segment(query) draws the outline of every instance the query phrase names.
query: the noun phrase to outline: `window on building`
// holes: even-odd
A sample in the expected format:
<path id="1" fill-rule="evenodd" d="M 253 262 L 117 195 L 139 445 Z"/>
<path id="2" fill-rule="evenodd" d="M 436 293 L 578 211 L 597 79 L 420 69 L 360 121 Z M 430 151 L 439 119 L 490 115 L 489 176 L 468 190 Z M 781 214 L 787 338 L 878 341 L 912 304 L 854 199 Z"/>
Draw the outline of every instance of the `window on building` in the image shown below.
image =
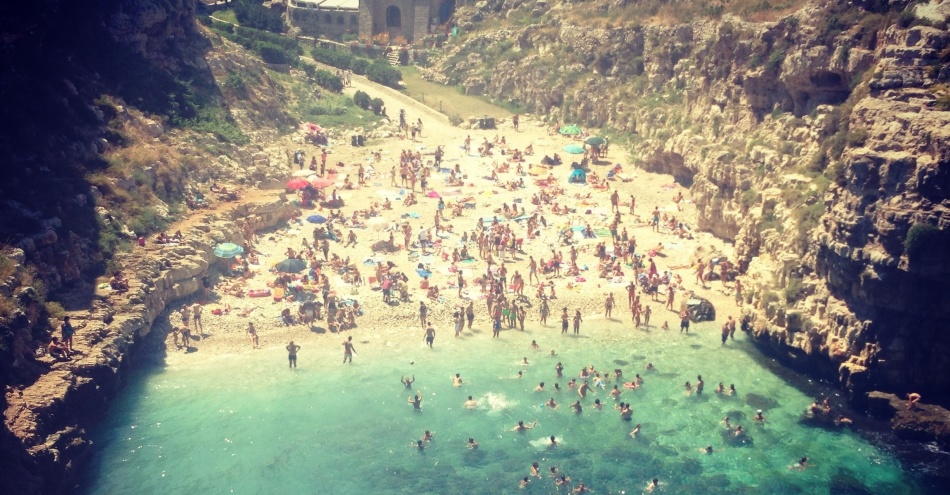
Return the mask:
<path id="1" fill-rule="evenodd" d="M 344 17 L 342 16 L 338 16 L 337 19 L 337 24 L 342 26 L 343 24 L 344 26 Z"/>
<path id="2" fill-rule="evenodd" d="M 353 15 L 354 16 L 350 16 L 350 25 L 353 26 L 357 26 L 358 24 L 358 20 L 357 16 Z"/>
<path id="3" fill-rule="evenodd" d="M 386 24 L 388 28 L 401 27 L 401 12 L 399 8 L 395 6 L 389 6 L 386 10 Z"/>
<path id="4" fill-rule="evenodd" d="M 332 24 L 332 17 L 330 14 L 326 14 L 324 17 L 324 23 L 328 24 Z"/>

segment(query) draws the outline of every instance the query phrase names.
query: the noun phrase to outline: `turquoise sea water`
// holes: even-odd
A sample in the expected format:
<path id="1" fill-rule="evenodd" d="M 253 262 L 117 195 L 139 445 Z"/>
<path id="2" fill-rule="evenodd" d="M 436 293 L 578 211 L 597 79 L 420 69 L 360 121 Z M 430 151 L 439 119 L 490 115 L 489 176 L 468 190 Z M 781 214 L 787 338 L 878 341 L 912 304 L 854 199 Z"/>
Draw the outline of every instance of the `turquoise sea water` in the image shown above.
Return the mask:
<path id="1" fill-rule="evenodd" d="M 342 365 L 341 336 L 319 342 L 304 340 L 297 370 L 288 370 L 282 343 L 247 355 L 219 357 L 192 355 L 177 364 L 147 371 L 134 378 L 94 434 L 95 458 L 84 474 L 82 493 L 241 493 L 404 494 L 559 493 L 548 474 L 550 465 L 600 494 L 641 493 L 649 480 L 657 476 L 661 484 L 656 493 L 724 494 L 743 493 L 923 493 L 893 456 L 848 430 L 830 431 L 799 424 L 800 414 L 813 400 L 759 364 L 742 336 L 722 349 L 714 324 L 702 325 L 687 337 L 674 331 L 635 331 L 602 321 L 586 323 L 581 337 L 562 336 L 553 327 L 522 332 L 507 329 L 496 341 L 486 331 L 457 340 L 442 331 L 431 350 L 425 347 L 418 329 L 407 330 L 404 340 L 378 338 L 360 329 L 354 335 L 358 353 L 352 365 Z M 606 390 L 596 390 L 582 401 L 584 411 L 576 415 L 569 407 L 579 396 L 566 382 L 591 363 L 601 372 L 621 368 L 629 381 L 638 372 L 646 381 L 639 391 L 624 390 L 620 400 L 634 404 L 633 422 L 622 421 Z M 720 423 L 726 414 L 749 432 L 747 442 L 735 442 Z M 517 482 L 528 474 L 532 461 L 539 462 L 543 476 L 521 491 Z M 707 385 L 702 396 L 684 394 L 685 381 L 694 382 L 701 373 Z M 737 397 L 719 396 L 713 391 L 719 381 L 736 384 Z M 409 446 L 429 428 L 435 439 L 421 452 Z M 416 413 L 406 399 L 415 391 L 423 395 L 422 411 Z M 509 431 L 521 419 L 539 424 L 527 432 Z M 804 470 L 788 469 L 801 456 L 808 455 L 811 466 Z M 751 419 L 757 408 L 763 408 L 767 421 L 756 425 Z M 417 378 L 410 392 L 399 381 L 401 375 Z M 474 411 L 462 406 L 469 394 L 480 402 Z M 541 406 L 552 395 L 560 405 L 556 411 Z M 464 385 L 455 389 L 450 376 L 460 372 Z M 565 377 L 556 379 L 554 365 L 561 360 Z M 627 435 L 636 423 L 643 425 L 637 439 Z M 465 447 L 470 436 L 481 445 L 476 451 Z M 548 436 L 555 435 L 561 446 L 547 448 Z M 709 443 L 716 449 L 710 456 L 697 451 Z M 602 411 L 592 407 L 597 397 L 606 405 Z M 547 383 L 543 393 L 533 391 L 540 381 Z M 529 347 L 533 338 L 542 346 L 538 352 Z M 649 360 L 658 371 L 644 371 Z M 556 381 L 564 391 L 553 392 Z"/>

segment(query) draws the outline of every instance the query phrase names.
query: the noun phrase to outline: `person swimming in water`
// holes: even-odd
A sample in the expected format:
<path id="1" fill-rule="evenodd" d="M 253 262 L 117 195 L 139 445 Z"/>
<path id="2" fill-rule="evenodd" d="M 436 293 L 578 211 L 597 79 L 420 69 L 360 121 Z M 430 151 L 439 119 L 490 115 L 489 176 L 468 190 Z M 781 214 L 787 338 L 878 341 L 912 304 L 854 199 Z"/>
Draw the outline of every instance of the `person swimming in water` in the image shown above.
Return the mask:
<path id="1" fill-rule="evenodd" d="M 459 373 L 456 373 L 452 380 L 453 382 L 453 386 L 455 387 L 459 387 L 463 384 L 463 380 L 461 378 Z"/>
<path id="2" fill-rule="evenodd" d="M 415 410 L 417 411 L 421 410 L 421 406 L 422 398 L 421 394 L 418 393 L 413 396 L 408 397 L 408 403 L 412 404 Z"/>
<path id="3" fill-rule="evenodd" d="M 529 424 L 525 424 L 523 420 L 519 420 L 517 426 L 513 427 L 511 431 L 518 431 L 522 432 L 534 428 L 538 424 L 537 420 Z"/>
<path id="4" fill-rule="evenodd" d="M 629 434 L 632 438 L 636 438 L 639 433 L 640 433 L 641 429 L 641 424 L 638 423 L 634 428 Z"/>
<path id="5" fill-rule="evenodd" d="M 471 436 L 468 440 L 468 448 L 473 450 L 478 449 L 479 445 Z"/>
<path id="6" fill-rule="evenodd" d="M 425 430 L 423 435 L 422 437 L 422 441 L 427 442 L 431 442 L 434 438 L 434 434 L 429 430 Z"/>
<path id="7" fill-rule="evenodd" d="M 579 414 L 581 413 L 583 409 L 581 404 L 579 400 L 574 402 L 570 407 L 574 410 L 575 414 Z"/>
<path id="8" fill-rule="evenodd" d="M 534 391 L 541 392 L 544 390 L 544 382 L 540 382 L 538 386 L 534 389 L 536 390 Z"/>
<path id="9" fill-rule="evenodd" d="M 788 467 L 791 469 L 804 470 L 809 466 L 808 462 L 809 460 L 807 456 L 803 456 L 794 464 Z"/>
<path id="10" fill-rule="evenodd" d="M 594 408 L 598 410 L 602 410 L 603 406 L 600 400 L 601 399 L 595 399 L 593 406 Z"/>
<path id="11" fill-rule="evenodd" d="M 544 405 L 553 409 L 557 409 L 557 404 L 554 399 L 552 396 Z"/>
<path id="12" fill-rule="evenodd" d="M 414 448 L 415 448 L 420 451 L 422 451 L 425 449 L 425 445 L 423 441 L 421 440 L 417 440 L 409 445 Z"/>
<path id="13" fill-rule="evenodd" d="M 699 448 L 698 451 L 705 454 L 711 454 L 715 451 L 714 450 L 711 444 L 709 445 L 708 445 L 704 448 Z"/>
<path id="14" fill-rule="evenodd" d="M 646 369 L 648 371 L 656 371 L 656 369 L 652 362 L 651 362 L 647 364 Z"/>
<path id="15" fill-rule="evenodd" d="M 581 398 L 585 398 L 590 388 L 588 381 L 585 380 L 584 382 L 578 390 L 578 393 Z"/>
<path id="16" fill-rule="evenodd" d="M 529 485 L 530 481 L 529 477 L 525 476 L 519 483 L 519 488 L 523 489 L 527 487 Z"/>
<path id="17" fill-rule="evenodd" d="M 558 445 L 556 438 L 553 434 L 549 438 L 549 442 L 547 446 L 547 448 L 556 448 Z"/>
<path id="18" fill-rule="evenodd" d="M 412 384 L 415 380 L 415 376 L 413 374 L 411 379 L 405 377 L 401 377 L 401 381 L 404 385 L 406 389 L 410 389 L 412 388 Z"/>
<path id="19" fill-rule="evenodd" d="M 659 486 L 659 482 L 658 478 L 653 478 L 648 484 L 645 489 L 646 492 L 652 492 Z"/>
<path id="20" fill-rule="evenodd" d="M 531 475 L 536 477 L 540 479 L 541 478 L 539 466 L 539 463 L 535 461 L 536 462 L 532 462 L 532 465 L 530 471 L 531 471 Z"/>
<path id="21" fill-rule="evenodd" d="M 475 409 L 477 406 L 477 400 L 476 402 L 470 394 L 467 398 L 466 402 L 464 403 L 464 407 L 465 407 L 469 409 Z"/>
<path id="22" fill-rule="evenodd" d="M 758 409 L 756 413 L 753 417 L 754 421 L 760 422 L 764 422 L 766 421 L 762 409 Z"/>

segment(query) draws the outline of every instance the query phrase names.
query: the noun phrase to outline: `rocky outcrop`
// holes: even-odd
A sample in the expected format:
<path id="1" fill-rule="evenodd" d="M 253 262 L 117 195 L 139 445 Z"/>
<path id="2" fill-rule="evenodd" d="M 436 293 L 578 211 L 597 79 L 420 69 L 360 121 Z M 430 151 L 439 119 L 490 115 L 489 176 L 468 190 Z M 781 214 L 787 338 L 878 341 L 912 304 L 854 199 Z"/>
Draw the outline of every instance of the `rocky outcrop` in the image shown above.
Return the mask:
<path id="1" fill-rule="evenodd" d="M 76 347 L 84 352 L 69 362 L 55 362 L 41 359 L 39 365 L 50 368 L 29 385 L 6 388 L 4 399 L 4 427 L 2 431 L 5 460 L 1 485 L 6 493 L 62 493 L 70 490 L 89 450 L 86 428 L 104 413 L 110 400 L 117 394 L 134 359 L 136 347 L 151 331 L 153 322 L 171 304 L 200 290 L 201 280 L 215 261 L 212 247 L 222 242 L 243 243 L 242 227 L 246 222 L 258 229 L 268 228 L 287 220 L 295 209 L 287 200 L 275 199 L 237 206 L 230 214 L 205 217 L 185 232 L 186 241 L 178 245 L 150 246 L 122 256 L 121 263 L 131 282 L 131 290 L 122 296 L 95 291 L 91 310 L 72 314 L 73 325 L 77 327 Z"/>
<path id="2" fill-rule="evenodd" d="M 911 408 L 906 407 L 907 402 L 892 394 L 874 391 L 867 394 L 868 411 L 876 418 L 890 421 L 892 428 L 899 437 L 908 440 L 923 442 L 936 442 L 942 450 L 950 447 L 950 411 L 942 407 L 928 404 L 918 403 Z"/>

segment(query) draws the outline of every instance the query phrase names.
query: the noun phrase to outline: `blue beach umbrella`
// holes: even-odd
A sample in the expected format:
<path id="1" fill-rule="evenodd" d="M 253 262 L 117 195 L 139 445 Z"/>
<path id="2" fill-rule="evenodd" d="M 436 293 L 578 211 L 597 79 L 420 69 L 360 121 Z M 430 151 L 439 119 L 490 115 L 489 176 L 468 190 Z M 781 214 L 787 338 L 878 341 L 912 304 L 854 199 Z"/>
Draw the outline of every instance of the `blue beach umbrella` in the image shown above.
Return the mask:
<path id="1" fill-rule="evenodd" d="M 244 251 L 243 247 L 233 243 L 228 242 L 217 245 L 214 249 L 215 256 L 222 258 L 233 258 L 243 253 Z"/>
<path id="2" fill-rule="evenodd" d="M 584 149 L 581 145 L 575 144 L 569 144 L 563 148 L 563 151 L 573 154 L 584 154 Z"/>
<path id="3" fill-rule="evenodd" d="M 312 223 L 319 224 L 325 223 L 327 220 L 326 218 L 320 215 L 312 215 L 307 217 L 307 221 Z"/>

